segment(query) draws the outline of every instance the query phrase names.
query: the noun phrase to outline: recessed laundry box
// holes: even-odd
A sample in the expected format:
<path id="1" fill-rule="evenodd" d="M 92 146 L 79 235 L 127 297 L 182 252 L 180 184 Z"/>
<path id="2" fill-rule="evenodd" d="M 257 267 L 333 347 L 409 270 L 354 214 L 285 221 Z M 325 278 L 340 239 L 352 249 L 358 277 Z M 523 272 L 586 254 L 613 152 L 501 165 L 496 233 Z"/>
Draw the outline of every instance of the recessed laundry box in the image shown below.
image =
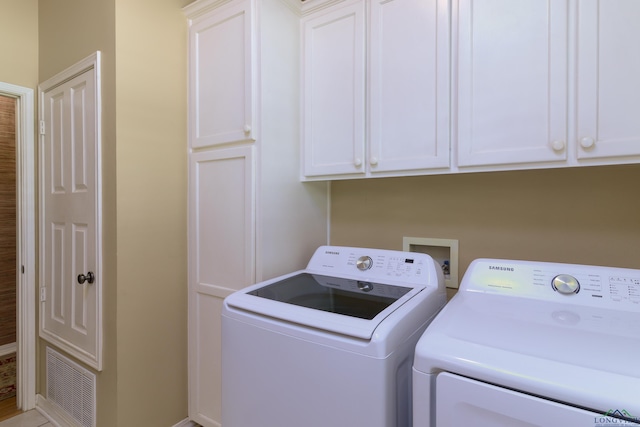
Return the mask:
<path id="1" fill-rule="evenodd" d="M 232 294 L 225 299 L 222 315 L 222 422 L 224 427 L 402 427 L 411 425 L 411 372 L 415 345 L 425 329 L 446 302 L 444 280 L 441 268 L 426 254 L 363 248 L 323 246 L 316 251 L 306 269 L 263 282 Z"/>

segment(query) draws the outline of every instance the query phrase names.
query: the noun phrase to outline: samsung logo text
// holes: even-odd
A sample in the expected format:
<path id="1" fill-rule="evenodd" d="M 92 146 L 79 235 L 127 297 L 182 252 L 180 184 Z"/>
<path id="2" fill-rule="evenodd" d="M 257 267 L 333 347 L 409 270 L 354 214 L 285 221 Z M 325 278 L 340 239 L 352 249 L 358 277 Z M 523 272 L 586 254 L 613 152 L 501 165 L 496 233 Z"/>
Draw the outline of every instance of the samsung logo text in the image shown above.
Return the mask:
<path id="1" fill-rule="evenodd" d="M 516 270 L 512 267 L 496 266 L 489 266 L 489 270 L 507 271 L 512 272 Z"/>

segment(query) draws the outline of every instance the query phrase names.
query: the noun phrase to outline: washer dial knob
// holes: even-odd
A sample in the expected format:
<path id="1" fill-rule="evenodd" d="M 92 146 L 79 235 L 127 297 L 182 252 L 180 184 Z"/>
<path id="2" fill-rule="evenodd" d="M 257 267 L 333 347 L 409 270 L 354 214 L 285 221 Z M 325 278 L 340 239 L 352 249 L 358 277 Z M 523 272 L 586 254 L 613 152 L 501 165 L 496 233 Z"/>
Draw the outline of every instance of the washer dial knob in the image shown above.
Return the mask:
<path id="1" fill-rule="evenodd" d="M 580 289 L 580 285 L 577 279 L 571 275 L 565 274 L 561 274 L 554 277 L 552 281 L 552 288 L 562 294 L 573 294 L 578 293 Z"/>
<path id="2" fill-rule="evenodd" d="M 372 289 L 373 291 L 373 286 L 370 282 L 358 281 L 357 284 L 358 287 L 361 291 L 366 292 L 370 292 Z"/>
<path id="3" fill-rule="evenodd" d="M 367 256 L 362 256 L 356 261 L 356 265 L 359 270 L 363 271 L 367 270 L 371 268 L 373 264 L 371 257 Z"/>

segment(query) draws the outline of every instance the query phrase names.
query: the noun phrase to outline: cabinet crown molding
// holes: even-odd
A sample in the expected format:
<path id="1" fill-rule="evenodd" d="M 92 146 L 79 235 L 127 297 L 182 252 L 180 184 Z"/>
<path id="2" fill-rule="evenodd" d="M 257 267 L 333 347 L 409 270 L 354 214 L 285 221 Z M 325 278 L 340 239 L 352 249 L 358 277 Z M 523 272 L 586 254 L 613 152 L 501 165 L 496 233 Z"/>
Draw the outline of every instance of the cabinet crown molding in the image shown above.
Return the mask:
<path id="1" fill-rule="evenodd" d="M 190 19 L 196 18 L 207 13 L 212 10 L 224 5 L 233 1 L 234 0 L 197 0 L 182 9 L 185 16 Z M 297 0 L 279 0 L 293 11 L 299 15 L 302 15 L 303 1 Z"/>
<path id="2" fill-rule="evenodd" d="M 303 17 L 307 15 L 313 14 L 337 4 L 344 3 L 348 0 L 306 0 L 301 3 L 301 13 Z"/>
<path id="3" fill-rule="evenodd" d="M 187 18 L 192 19 L 202 15 L 227 3 L 231 2 L 233 0 L 198 0 L 182 8 L 183 12 Z"/>

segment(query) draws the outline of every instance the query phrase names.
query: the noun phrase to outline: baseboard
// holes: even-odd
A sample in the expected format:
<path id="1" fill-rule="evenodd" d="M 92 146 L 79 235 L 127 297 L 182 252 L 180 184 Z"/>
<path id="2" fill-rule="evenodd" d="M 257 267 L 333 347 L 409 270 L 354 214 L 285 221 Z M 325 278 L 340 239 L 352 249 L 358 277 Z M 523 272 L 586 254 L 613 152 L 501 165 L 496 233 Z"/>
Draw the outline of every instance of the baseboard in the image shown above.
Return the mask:
<path id="1" fill-rule="evenodd" d="M 49 401 L 42 395 L 38 394 L 36 397 L 36 410 L 42 414 L 46 418 L 56 427 L 82 427 L 76 420 L 72 418 L 64 411 L 55 404 Z"/>
<path id="2" fill-rule="evenodd" d="M 13 343 L 7 344 L 0 346 L 0 357 L 11 354 L 16 352 L 17 348 L 17 344 L 15 342 Z"/>
<path id="3" fill-rule="evenodd" d="M 187 418 L 181 421 L 173 426 L 171 427 L 200 427 L 200 425 L 192 421 Z"/>
<path id="4" fill-rule="evenodd" d="M 44 397 L 38 394 L 36 397 L 36 410 L 42 414 L 46 418 L 56 427 L 82 427 L 75 420 L 71 418 L 55 404 L 50 402 Z M 186 418 L 171 427 L 200 427 L 200 425 Z"/>

